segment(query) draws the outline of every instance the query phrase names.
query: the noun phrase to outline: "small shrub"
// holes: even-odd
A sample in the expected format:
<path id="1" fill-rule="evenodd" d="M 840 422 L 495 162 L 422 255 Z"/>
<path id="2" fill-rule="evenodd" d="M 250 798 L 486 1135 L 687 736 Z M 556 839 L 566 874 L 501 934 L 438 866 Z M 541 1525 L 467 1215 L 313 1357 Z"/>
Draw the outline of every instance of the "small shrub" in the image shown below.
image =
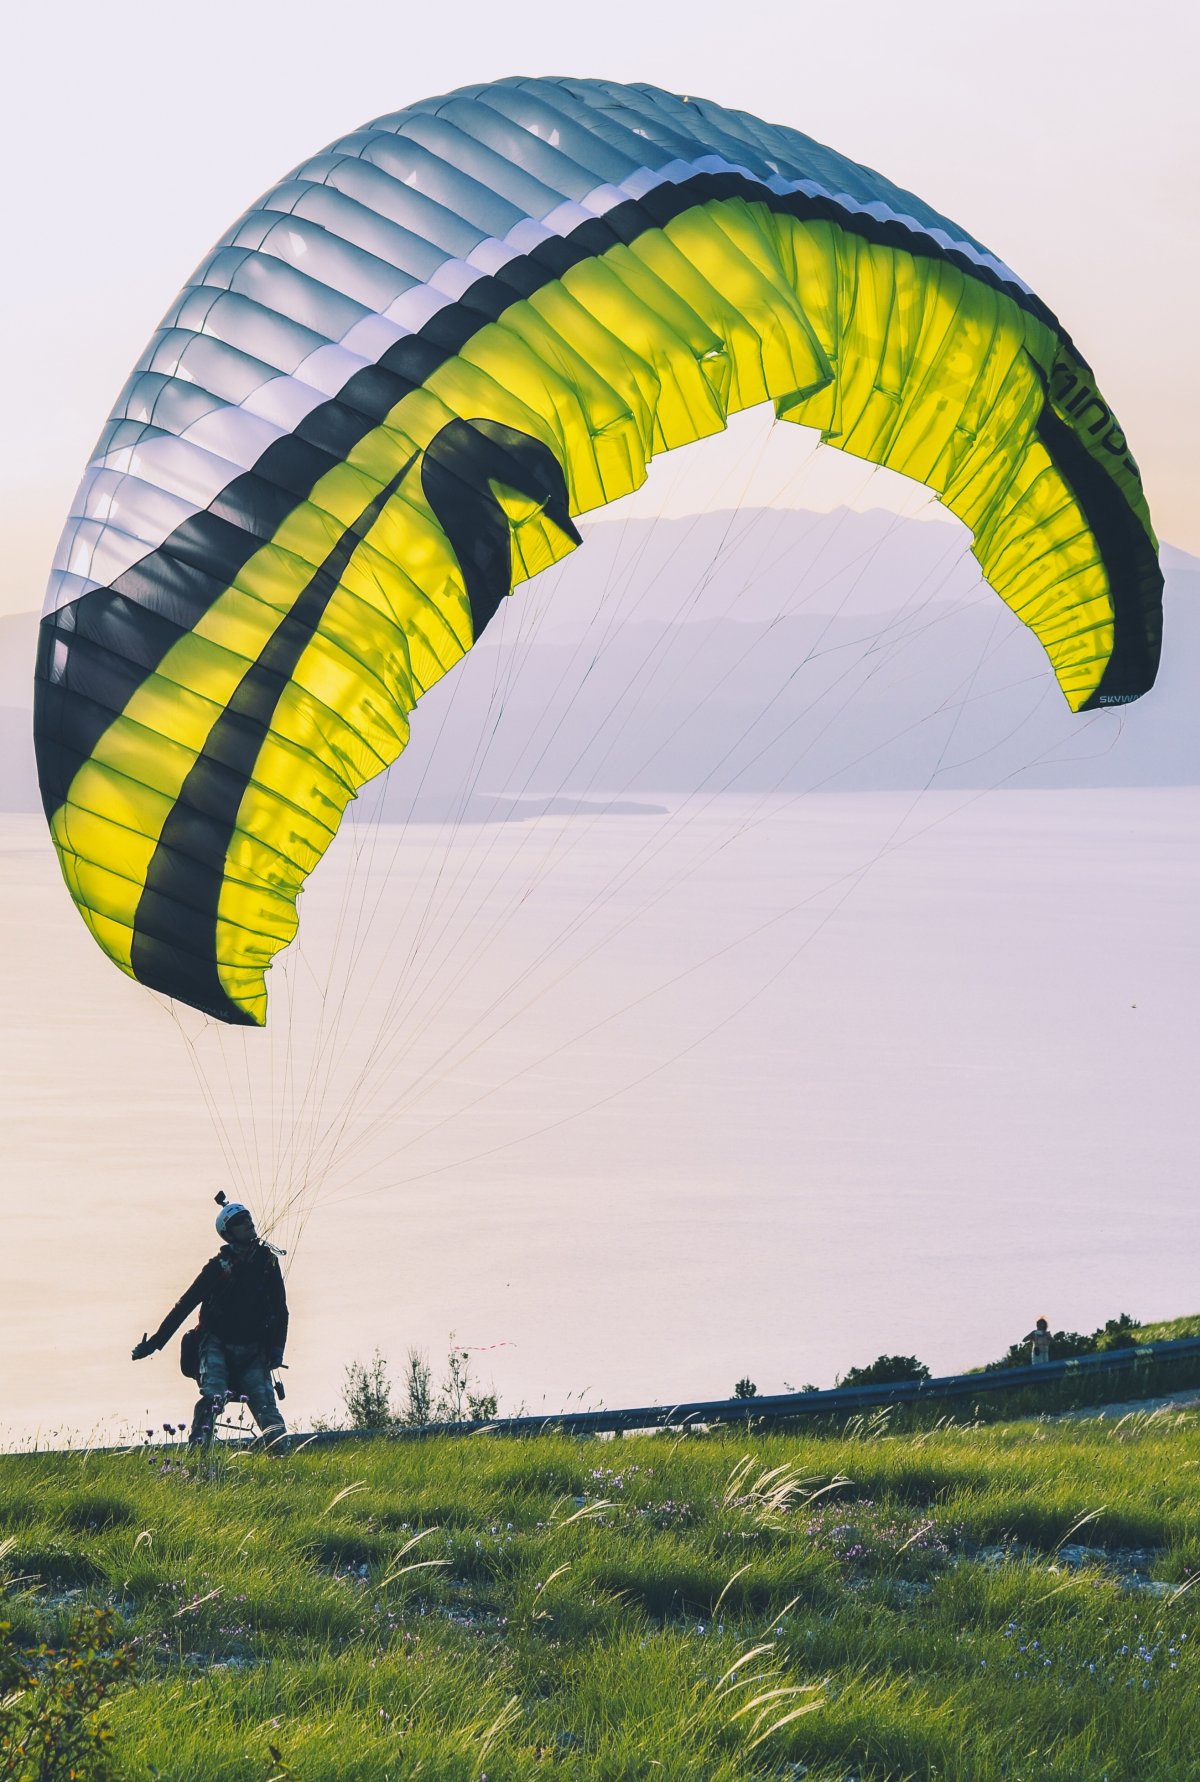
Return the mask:
<path id="1" fill-rule="evenodd" d="M 119 1638 L 113 1609 L 103 1607 L 81 1610 L 70 1620 L 64 1640 L 57 1646 L 42 1644 L 32 1651 L 21 1651 L 12 1638 L 11 1623 L 0 1623 L 0 1776 L 18 1782 L 109 1782 L 118 1775 L 110 1747 L 111 1734 L 103 1719 L 103 1710 L 115 1687 L 133 1674 L 131 1645 Z"/>
<path id="2" fill-rule="evenodd" d="M 1136 1321 L 1128 1314 L 1122 1313 L 1115 1319 L 1109 1319 L 1095 1334 L 1095 1347 L 1097 1351 L 1104 1351 L 1135 1346 L 1141 1340 L 1140 1329 Z"/>
<path id="3" fill-rule="evenodd" d="M 447 1359 L 447 1371 L 436 1403 L 432 1409 L 432 1420 L 437 1422 L 488 1421 L 495 1417 L 498 1409 L 498 1398 L 494 1392 L 476 1392 L 472 1390 L 470 1358 L 468 1350 L 454 1347 L 454 1333 L 450 1335 L 451 1347 Z"/>
<path id="4" fill-rule="evenodd" d="M 758 1389 L 755 1383 L 747 1377 L 742 1377 L 735 1385 L 733 1392 L 733 1398 L 740 1400 L 749 1400 L 757 1396 Z"/>
<path id="5" fill-rule="evenodd" d="M 433 1401 L 430 1365 L 422 1352 L 414 1348 L 409 1348 L 407 1360 L 407 1369 L 404 1382 L 406 1399 L 406 1404 L 400 1419 L 406 1425 L 419 1426 L 433 1422 Z"/>
<path id="6" fill-rule="evenodd" d="M 394 1426 L 398 1419 L 391 1406 L 391 1384 L 385 1360 L 377 1348 L 369 1364 L 353 1362 L 346 1367 L 343 1398 L 350 1427 L 357 1429 L 385 1429 Z"/>
<path id="7" fill-rule="evenodd" d="M 853 1386 L 895 1383 L 910 1380 L 922 1381 L 931 1378 L 930 1368 L 914 1356 L 897 1356 L 881 1355 L 873 1362 L 864 1367 L 852 1367 L 839 1379 L 838 1384 L 844 1386 Z"/>
<path id="8" fill-rule="evenodd" d="M 466 1421 L 468 1414 L 467 1403 L 470 1369 L 469 1352 L 453 1346 L 454 1337 L 451 1333 L 451 1346 L 447 1359 L 447 1373 L 442 1385 L 438 1408 L 442 1418 L 448 1422 Z"/>

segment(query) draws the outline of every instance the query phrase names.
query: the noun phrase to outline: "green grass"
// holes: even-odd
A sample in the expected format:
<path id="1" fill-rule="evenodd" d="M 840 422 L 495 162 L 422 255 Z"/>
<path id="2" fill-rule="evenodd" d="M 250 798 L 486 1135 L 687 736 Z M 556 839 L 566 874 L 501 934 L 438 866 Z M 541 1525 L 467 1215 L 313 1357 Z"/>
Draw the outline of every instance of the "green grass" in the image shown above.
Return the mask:
<path id="1" fill-rule="evenodd" d="M 78 1604 L 112 1604 L 139 1656 L 140 1681 L 117 1695 L 109 1714 L 122 1775 L 199 1782 L 209 1778 L 422 1778 L 444 1782 L 560 1777 L 580 1782 L 682 1778 L 738 1782 L 805 1776 L 813 1782 L 938 1777 L 964 1782 L 1195 1782 L 1200 1731 L 1200 1531 L 1200 1417 L 1174 1412 L 1110 1423 L 949 1426 L 905 1433 L 658 1435 L 611 1441 L 548 1437 L 352 1444 L 279 1458 L 233 1453 L 196 1465 L 181 1451 L 0 1457 L 0 1567 L 8 1569 L 3 1617 L 25 1644 L 61 1633 Z M 1082 1541 L 1094 1554 L 1068 1565 L 1058 1549 Z"/>
<path id="2" fill-rule="evenodd" d="M 1138 1340 L 1144 1342 L 1158 1342 L 1200 1336 L 1200 1314 L 1138 1326 Z"/>

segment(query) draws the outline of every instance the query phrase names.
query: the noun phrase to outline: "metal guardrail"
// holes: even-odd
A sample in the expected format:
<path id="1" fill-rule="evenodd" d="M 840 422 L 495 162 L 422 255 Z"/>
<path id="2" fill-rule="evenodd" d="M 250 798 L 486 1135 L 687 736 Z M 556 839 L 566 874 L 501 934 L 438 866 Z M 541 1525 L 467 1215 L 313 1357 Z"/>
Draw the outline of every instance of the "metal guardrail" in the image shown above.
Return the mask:
<path id="1" fill-rule="evenodd" d="M 416 1440 L 439 1436 L 528 1435 L 556 1432 L 581 1436 L 670 1428 L 752 1425 L 756 1428 L 832 1415 L 840 1418 L 897 1404 L 972 1399 L 1015 1388 L 1026 1389 L 1081 1375 L 1129 1373 L 1140 1365 L 1200 1354 L 1200 1336 L 1110 1350 L 1039 1365 L 976 1372 L 882 1386 L 840 1387 L 824 1391 L 641 1407 L 375 1429 L 325 1430 L 285 1437 L 288 1452 L 361 1440 Z M 56 1450 L 34 1447 L 29 1453 L 139 1454 L 154 1443 Z M 256 1440 L 236 1438 L 219 1446 L 242 1451 L 257 1445 Z M 167 1452 L 184 1444 L 160 1444 Z"/>
<path id="2" fill-rule="evenodd" d="M 324 1446 L 359 1439 L 418 1439 L 439 1435 L 524 1435 L 551 1431 L 581 1435 L 656 1429 L 753 1423 L 758 1426 L 831 1415 L 848 1415 L 893 1405 L 979 1397 L 999 1391 L 1035 1387 L 1079 1375 L 1120 1373 L 1157 1361 L 1200 1354 L 1199 1336 L 1111 1350 L 1047 1363 L 912 1381 L 741 1399 L 690 1402 L 673 1405 L 503 1418 L 485 1422 L 445 1423 L 378 1430 L 323 1431 L 292 1438 L 293 1445 Z"/>

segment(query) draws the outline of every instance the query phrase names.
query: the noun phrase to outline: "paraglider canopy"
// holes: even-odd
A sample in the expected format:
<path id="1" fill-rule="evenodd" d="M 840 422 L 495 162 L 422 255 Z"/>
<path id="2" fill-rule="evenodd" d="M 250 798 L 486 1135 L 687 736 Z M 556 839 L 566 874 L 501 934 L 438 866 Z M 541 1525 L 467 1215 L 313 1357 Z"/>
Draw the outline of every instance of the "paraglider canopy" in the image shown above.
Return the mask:
<path id="1" fill-rule="evenodd" d="M 68 887 L 101 947 L 132 977 L 228 1022 L 264 1022 L 267 967 L 296 931 L 296 897 L 358 789 L 401 755 L 419 697 L 463 657 L 509 592 L 580 542 L 574 519 L 637 488 L 653 455 L 721 430 L 730 414 L 766 402 L 831 445 L 924 483 L 967 526 L 989 585 L 1036 632 L 1073 710 L 1129 701 L 1153 684 L 1161 639 L 1161 573 L 1135 462 L 1090 370 L 1050 311 L 1000 259 L 921 200 L 792 130 L 652 88 L 579 80 L 511 80 L 460 90 L 375 121 L 302 164 L 229 229 L 172 305 L 122 393 L 85 474 L 58 552 L 41 630 L 35 726 L 43 800 Z"/>

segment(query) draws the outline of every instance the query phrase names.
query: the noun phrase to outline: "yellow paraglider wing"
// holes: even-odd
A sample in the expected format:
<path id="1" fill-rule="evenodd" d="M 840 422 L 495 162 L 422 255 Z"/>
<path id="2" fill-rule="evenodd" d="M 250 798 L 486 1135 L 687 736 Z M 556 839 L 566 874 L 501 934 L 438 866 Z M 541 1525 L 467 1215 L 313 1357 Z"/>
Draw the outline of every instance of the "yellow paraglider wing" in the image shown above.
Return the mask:
<path id="1" fill-rule="evenodd" d="M 416 701 L 464 655 L 510 590 L 575 547 L 574 517 L 637 489 L 653 455 L 721 430 L 730 414 L 770 400 L 780 418 L 818 429 L 826 443 L 924 483 L 968 526 L 986 580 L 1039 638 L 1073 710 L 1134 699 L 1153 683 L 1160 646 L 1162 576 L 1136 466 L 1090 372 L 1048 310 L 978 242 L 911 196 L 794 132 L 646 88 L 527 80 L 474 89 L 382 119 L 302 166 L 239 221 L 186 287 L 137 367 L 89 465 L 59 552 L 42 628 L 35 725 L 44 802 L 68 886 L 92 932 L 121 969 L 228 1022 L 264 1021 L 267 967 L 296 931 L 296 897 L 358 789 L 400 756 Z"/>

